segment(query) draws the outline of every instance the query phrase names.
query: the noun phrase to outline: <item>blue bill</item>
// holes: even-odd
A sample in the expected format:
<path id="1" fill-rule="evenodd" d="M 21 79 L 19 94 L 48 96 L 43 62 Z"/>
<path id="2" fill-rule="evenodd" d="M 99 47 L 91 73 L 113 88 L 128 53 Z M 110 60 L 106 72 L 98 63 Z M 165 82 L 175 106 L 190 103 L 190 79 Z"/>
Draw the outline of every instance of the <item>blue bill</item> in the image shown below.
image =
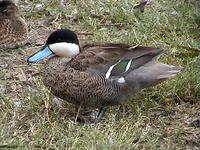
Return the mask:
<path id="1" fill-rule="evenodd" d="M 50 47 L 46 46 L 44 47 L 40 50 L 34 54 L 30 56 L 27 60 L 28 63 L 35 63 L 53 54 L 53 52 L 48 48 Z"/>

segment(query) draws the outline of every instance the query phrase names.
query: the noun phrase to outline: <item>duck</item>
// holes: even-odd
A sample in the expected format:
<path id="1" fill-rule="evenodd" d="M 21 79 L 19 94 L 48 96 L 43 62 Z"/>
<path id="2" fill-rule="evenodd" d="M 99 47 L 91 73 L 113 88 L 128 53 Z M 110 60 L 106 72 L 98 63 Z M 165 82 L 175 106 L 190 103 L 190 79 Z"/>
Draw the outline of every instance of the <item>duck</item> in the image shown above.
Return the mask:
<path id="1" fill-rule="evenodd" d="M 158 48 L 136 45 L 130 45 L 121 43 L 87 44 L 81 47 L 80 46 L 79 41 L 75 32 L 68 29 L 58 29 L 50 34 L 44 46 L 26 59 L 29 64 L 38 62 L 43 59 L 47 58 L 42 70 L 41 73 L 45 87 L 48 87 L 53 95 L 75 105 L 90 108 L 94 108 L 99 110 L 96 116 L 97 121 L 101 120 L 109 106 L 121 105 L 127 102 L 132 95 L 145 88 L 156 85 L 167 79 L 174 77 L 181 69 L 181 67 L 165 64 L 158 61 L 158 56 L 164 52 L 162 49 Z"/>
<path id="2" fill-rule="evenodd" d="M 26 42 L 28 35 L 28 30 L 27 25 L 25 21 L 20 15 L 18 8 L 15 3 L 11 0 L 4 0 L 0 1 L 0 41 L 0 49 L 8 49 L 17 48 L 24 45 Z"/>

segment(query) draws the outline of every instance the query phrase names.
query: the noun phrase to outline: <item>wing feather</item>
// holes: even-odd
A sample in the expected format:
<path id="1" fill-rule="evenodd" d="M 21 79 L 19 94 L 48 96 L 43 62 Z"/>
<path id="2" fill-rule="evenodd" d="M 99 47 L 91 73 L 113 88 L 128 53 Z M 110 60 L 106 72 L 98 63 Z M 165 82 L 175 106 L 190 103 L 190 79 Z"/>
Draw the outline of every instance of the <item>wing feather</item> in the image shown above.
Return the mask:
<path id="1" fill-rule="evenodd" d="M 86 45 L 82 47 L 82 52 L 74 58 L 78 61 L 84 66 L 85 66 L 85 69 L 92 69 L 102 73 L 106 75 L 107 72 L 110 71 L 110 76 L 120 76 L 124 74 L 125 72 L 127 73 L 147 63 L 153 59 L 155 57 L 163 52 L 164 51 L 158 48 L 148 47 L 135 45 L 119 44 L 115 44 L 110 43 L 106 44 L 102 44 L 104 45 L 98 44 Z M 110 68 L 111 66 L 113 70 L 109 70 Z"/>

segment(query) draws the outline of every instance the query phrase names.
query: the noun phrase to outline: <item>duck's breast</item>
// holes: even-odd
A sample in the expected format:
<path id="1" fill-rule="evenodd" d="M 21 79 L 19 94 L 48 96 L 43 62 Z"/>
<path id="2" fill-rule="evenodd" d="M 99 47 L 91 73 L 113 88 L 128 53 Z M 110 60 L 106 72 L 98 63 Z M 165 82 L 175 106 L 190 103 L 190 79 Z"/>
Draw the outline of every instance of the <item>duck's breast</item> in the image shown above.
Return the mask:
<path id="1" fill-rule="evenodd" d="M 104 105 L 114 105 L 119 104 L 126 99 L 124 96 L 120 86 L 119 87 L 116 83 L 109 80 L 105 79 L 105 76 L 98 73 L 91 72 L 87 71 L 80 71 L 70 66 L 74 66 L 64 59 L 53 58 L 45 66 L 45 67 L 43 71 L 43 76 L 44 84 L 51 89 L 51 91 L 54 95 L 67 101 L 74 104 L 78 105 L 82 104 L 86 106 L 95 107 L 100 107 Z"/>

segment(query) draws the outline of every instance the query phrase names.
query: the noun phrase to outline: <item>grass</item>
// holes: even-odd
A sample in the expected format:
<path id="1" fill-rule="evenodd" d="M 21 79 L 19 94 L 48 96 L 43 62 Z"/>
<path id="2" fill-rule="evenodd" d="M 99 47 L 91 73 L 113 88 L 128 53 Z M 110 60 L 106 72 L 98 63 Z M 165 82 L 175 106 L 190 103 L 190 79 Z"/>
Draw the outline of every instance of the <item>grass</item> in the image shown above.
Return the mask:
<path id="1" fill-rule="evenodd" d="M 133 44 L 133 43 L 164 48 L 167 52 L 160 59 L 161 61 L 183 67 L 183 71 L 173 79 L 165 82 L 155 87 L 146 89 L 133 96 L 128 103 L 121 107 L 111 107 L 106 115 L 104 120 L 96 125 L 86 124 L 82 125 L 74 123 L 73 119 L 67 116 L 65 112 L 70 111 L 72 107 L 69 103 L 62 109 L 55 105 L 53 101 L 53 97 L 44 86 L 39 76 L 30 75 L 38 71 L 41 65 L 27 66 L 25 59 L 40 47 L 33 43 L 31 46 L 27 46 L 19 50 L 5 51 L 0 52 L 1 61 L 0 80 L 0 148 L 9 149 L 91 149 L 170 149 L 187 149 L 194 150 L 200 147 L 199 128 L 193 122 L 199 118 L 199 109 L 198 92 L 199 88 L 198 81 L 197 61 L 198 57 L 198 33 L 196 21 L 198 16 L 197 5 L 198 1 L 154 1 L 146 7 L 143 14 L 133 8 L 136 2 L 131 0 L 121 1 L 114 0 L 105 2 L 101 0 L 93 1 L 68 1 L 67 6 L 64 10 L 61 9 L 58 2 L 52 1 L 29 1 L 20 5 L 20 9 L 22 14 L 28 22 L 30 31 L 38 30 L 42 32 L 44 28 L 53 29 L 61 27 L 67 27 L 77 32 L 82 44 L 93 41 L 104 42 L 122 42 Z M 39 11 L 34 8 L 37 3 L 43 3 L 43 9 Z M 80 34 L 83 32 L 92 34 L 90 35 Z M 16 107 L 19 103 L 21 107 Z"/>

